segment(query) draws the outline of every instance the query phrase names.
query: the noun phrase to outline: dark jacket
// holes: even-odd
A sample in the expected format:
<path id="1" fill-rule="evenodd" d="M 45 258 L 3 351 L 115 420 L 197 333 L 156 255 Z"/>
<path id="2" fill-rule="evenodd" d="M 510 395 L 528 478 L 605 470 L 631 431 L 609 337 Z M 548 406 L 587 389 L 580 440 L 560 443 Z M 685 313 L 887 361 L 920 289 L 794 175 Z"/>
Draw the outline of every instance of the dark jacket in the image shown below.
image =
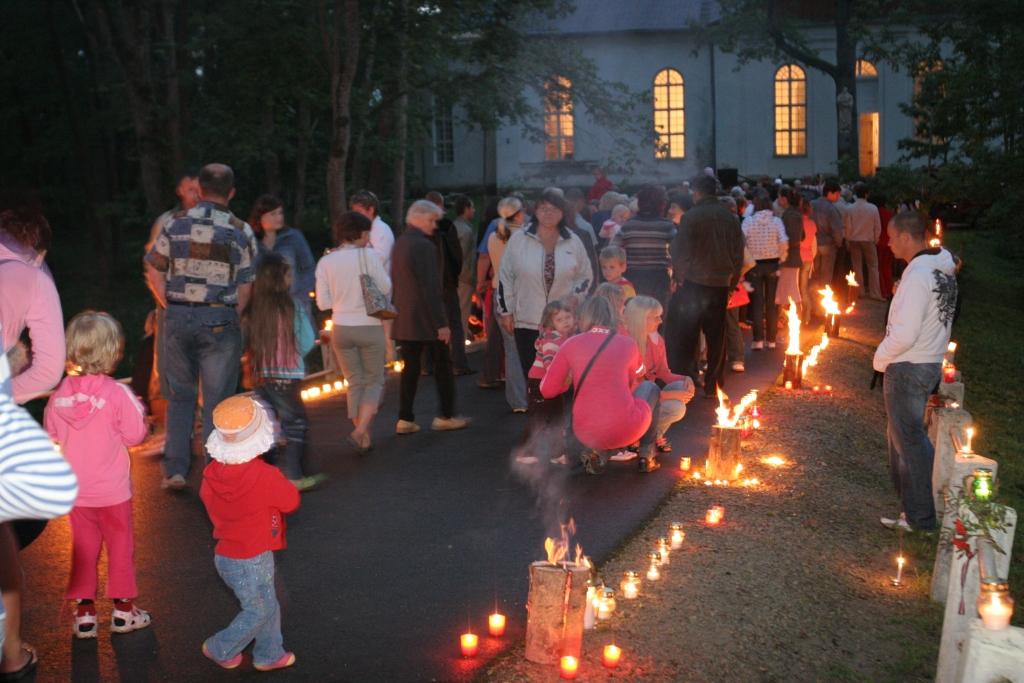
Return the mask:
<path id="1" fill-rule="evenodd" d="M 393 301 L 398 313 L 392 328 L 392 336 L 395 340 L 416 341 L 436 341 L 438 329 L 448 326 L 443 301 L 440 256 L 436 243 L 422 231 L 410 226 L 396 240 L 392 253 L 391 276 L 393 284 Z"/>
<path id="2" fill-rule="evenodd" d="M 689 281 L 705 286 L 734 288 L 739 280 L 743 263 L 744 238 L 737 216 L 721 205 L 716 197 L 706 197 L 685 213 L 680 224 L 679 230 L 671 245 L 674 278 L 679 282 Z"/>
<path id="3" fill-rule="evenodd" d="M 800 245 L 804 238 L 803 221 L 803 216 L 797 209 L 790 207 L 783 212 L 782 219 L 787 235 L 789 247 L 786 260 L 779 265 L 782 267 L 799 267 L 803 264 L 800 252 Z"/>
<path id="4" fill-rule="evenodd" d="M 432 238 L 437 246 L 441 260 L 443 275 L 442 281 L 446 294 L 457 294 L 458 283 L 462 268 L 462 249 L 458 238 L 457 229 L 452 221 L 443 216 L 438 222 L 438 228 Z"/>

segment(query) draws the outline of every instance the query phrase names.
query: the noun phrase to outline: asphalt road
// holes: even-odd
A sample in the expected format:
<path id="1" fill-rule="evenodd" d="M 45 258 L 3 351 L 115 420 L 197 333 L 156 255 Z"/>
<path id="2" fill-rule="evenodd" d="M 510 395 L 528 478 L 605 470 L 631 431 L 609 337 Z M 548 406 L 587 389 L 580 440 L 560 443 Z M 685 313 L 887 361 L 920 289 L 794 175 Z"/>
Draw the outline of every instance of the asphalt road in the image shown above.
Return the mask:
<path id="1" fill-rule="evenodd" d="M 524 632 L 529 562 L 544 558 L 543 540 L 550 531 L 552 509 L 576 518 L 579 544 L 599 563 L 648 517 L 677 481 L 679 455 L 703 460 L 715 402 L 696 397 L 683 421 L 669 431 L 675 450 L 658 472 L 641 476 L 633 463 L 613 463 L 602 476 L 539 476 L 545 495 L 512 474 L 510 450 L 522 431 L 526 417 L 509 412 L 502 392 L 478 389 L 475 376 L 458 379 L 458 411 L 475 419 L 470 429 L 437 434 L 428 430 L 435 403 L 433 382 L 421 382 L 417 418 L 425 430 L 417 435 L 394 436 L 398 385 L 390 379 L 387 400 L 375 427 L 375 451 L 358 457 L 344 440 L 349 428 L 342 397 L 310 403 L 313 469 L 331 477 L 324 489 L 304 495 L 302 508 L 289 519 L 288 548 L 276 557 L 285 646 L 297 653 L 296 667 L 271 674 L 254 672 L 248 654 L 240 670 L 222 671 L 200 654 L 202 640 L 227 624 L 237 611 L 236 601 L 214 571 L 212 531 L 197 495 L 201 463 L 194 462 L 190 491 L 175 495 L 160 490 L 158 460 L 137 458 L 133 470 L 139 605 L 152 612 L 153 626 L 137 633 L 110 636 L 108 602 L 100 601 L 101 637 L 81 642 L 72 638 L 70 612 L 61 604 L 71 555 L 67 520 L 53 521 L 42 537 L 22 554 L 27 576 L 24 636 L 40 650 L 38 681 L 219 681 L 223 680 L 308 681 L 465 681 Z M 727 392 L 734 397 L 774 381 L 783 364 L 781 349 L 749 355 L 747 374 L 728 376 Z M 471 661 L 459 658 L 458 637 L 468 626 L 485 635 L 487 614 L 496 606 L 509 617 L 506 636 L 499 640 L 481 636 L 481 655 Z M 703 515 L 695 500 L 692 521 Z"/>

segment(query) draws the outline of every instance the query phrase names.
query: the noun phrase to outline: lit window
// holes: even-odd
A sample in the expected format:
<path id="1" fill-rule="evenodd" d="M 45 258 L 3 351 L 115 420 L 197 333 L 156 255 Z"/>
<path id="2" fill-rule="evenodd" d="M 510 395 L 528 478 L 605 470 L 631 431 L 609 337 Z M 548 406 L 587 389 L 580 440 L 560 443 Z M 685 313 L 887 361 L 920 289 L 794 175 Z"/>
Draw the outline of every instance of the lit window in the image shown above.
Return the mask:
<path id="1" fill-rule="evenodd" d="M 452 105 L 434 96 L 433 107 L 433 125 L 434 165 L 445 165 L 454 163 L 454 145 Z"/>
<path id="2" fill-rule="evenodd" d="M 779 156 L 806 156 L 807 123 L 806 90 L 806 76 L 804 70 L 796 65 L 783 65 L 775 74 L 774 106 L 775 154 Z"/>
<path id="3" fill-rule="evenodd" d="M 545 86 L 544 114 L 545 142 L 545 159 L 551 161 L 572 159 L 574 154 L 574 120 L 571 87 L 571 80 L 558 76 L 548 81 Z"/>
<path id="4" fill-rule="evenodd" d="M 872 62 L 862 59 L 858 59 L 856 63 L 856 77 L 859 79 L 878 79 L 878 72 L 876 67 Z"/>
<path id="5" fill-rule="evenodd" d="M 655 157 L 659 159 L 677 159 L 685 157 L 685 127 L 684 80 L 682 75 L 674 69 L 664 69 L 656 74 L 653 84 L 653 104 L 654 126 L 657 138 L 656 143 Z"/>

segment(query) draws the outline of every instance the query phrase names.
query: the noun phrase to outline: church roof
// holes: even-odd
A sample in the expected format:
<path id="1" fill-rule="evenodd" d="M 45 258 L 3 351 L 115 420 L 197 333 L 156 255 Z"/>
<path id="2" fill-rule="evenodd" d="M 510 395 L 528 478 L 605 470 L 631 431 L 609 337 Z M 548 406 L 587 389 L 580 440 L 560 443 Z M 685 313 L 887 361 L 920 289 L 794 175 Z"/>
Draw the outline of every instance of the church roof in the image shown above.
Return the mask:
<path id="1" fill-rule="evenodd" d="M 544 18 L 532 27 L 530 33 L 572 35 L 630 32 L 674 31 L 687 29 L 695 22 L 709 23 L 718 18 L 719 12 L 718 3 L 713 0 L 574 0 L 575 9 L 567 15 L 553 19 Z"/>

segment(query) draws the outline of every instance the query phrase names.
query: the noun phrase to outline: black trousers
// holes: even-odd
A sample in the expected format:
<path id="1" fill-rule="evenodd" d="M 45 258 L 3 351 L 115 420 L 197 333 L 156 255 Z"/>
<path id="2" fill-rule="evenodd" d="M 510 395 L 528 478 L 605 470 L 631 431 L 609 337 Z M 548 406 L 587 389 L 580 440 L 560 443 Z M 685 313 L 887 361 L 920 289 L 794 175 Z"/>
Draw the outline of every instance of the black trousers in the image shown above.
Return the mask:
<path id="1" fill-rule="evenodd" d="M 730 293 L 730 287 L 710 287 L 687 281 L 678 288 L 671 299 L 669 321 L 666 327 L 666 339 L 670 349 L 675 351 L 669 359 L 674 371 L 688 376 L 696 382 L 699 376 L 697 355 L 701 331 L 705 336 L 707 347 L 707 368 L 704 381 L 705 394 L 714 395 L 716 387 L 722 387 L 725 362 L 726 318 L 726 309 Z"/>
<path id="2" fill-rule="evenodd" d="M 515 327 L 514 331 L 514 335 L 516 346 L 523 372 L 523 377 L 528 377 L 529 370 L 533 364 L 536 357 L 536 351 L 535 344 L 539 336 L 539 331 L 534 329 L 527 329 Z"/>
<path id="3" fill-rule="evenodd" d="M 668 299 L 670 284 L 670 279 L 666 269 L 627 269 L 625 276 L 633 285 L 638 295 L 653 296 L 665 309 Z"/>
<path id="4" fill-rule="evenodd" d="M 440 402 L 440 416 L 446 418 L 453 417 L 455 392 L 453 369 L 448 345 L 440 341 L 413 341 L 397 340 L 401 348 L 401 354 L 404 365 L 400 380 L 399 420 L 414 421 L 413 406 L 421 372 L 421 359 L 424 353 L 429 354 L 433 361 L 435 382 Z"/>
<path id="5" fill-rule="evenodd" d="M 460 370 L 468 370 L 469 368 L 465 344 L 466 337 L 457 290 L 445 288 L 444 297 L 444 303 L 451 333 L 450 353 L 453 367 Z"/>
<path id="6" fill-rule="evenodd" d="M 287 442 L 283 448 L 275 447 L 272 459 L 288 479 L 295 480 L 303 478 L 303 464 L 306 454 L 308 419 L 300 393 L 301 389 L 300 382 L 296 380 L 284 380 L 278 381 L 266 380 L 256 388 L 256 392 L 274 411 Z"/>

